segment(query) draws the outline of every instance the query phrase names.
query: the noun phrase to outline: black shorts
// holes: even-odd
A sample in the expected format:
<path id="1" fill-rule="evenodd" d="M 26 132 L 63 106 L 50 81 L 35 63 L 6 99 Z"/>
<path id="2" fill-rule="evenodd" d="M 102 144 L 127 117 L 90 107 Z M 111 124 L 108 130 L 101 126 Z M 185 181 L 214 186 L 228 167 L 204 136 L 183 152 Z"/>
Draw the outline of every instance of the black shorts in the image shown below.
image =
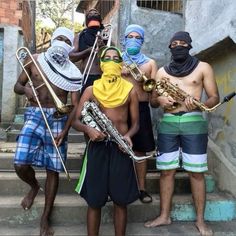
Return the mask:
<path id="1" fill-rule="evenodd" d="M 137 133 L 132 137 L 133 146 L 133 150 L 136 151 L 143 152 L 147 152 L 154 151 L 155 149 L 155 144 L 152 126 L 152 122 L 150 112 L 149 103 L 147 102 L 139 102 L 139 129 Z"/>
<path id="2" fill-rule="evenodd" d="M 86 82 L 82 87 L 80 94 L 81 97 L 86 88 L 93 85 L 94 81 L 101 78 L 101 75 L 97 75 L 99 74 L 95 75 L 89 75 Z M 85 79 L 87 75 L 85 73 L 84 77 L 85 75 Z"/>
<path id="3" fill-rule="evenodd" d="M 125 206 L 129 204 L 138 199 L 139 193 L 137 181 L 134 169 L 133 161 L 128 155 L 123 153 L 118 147 L 116 143 L 109 141 L 104 141 L 100 142 L 90 142 L 88 146 L 87 157 L 87 167 L 85 177 L 80 194 L 86 201 L 90 207 L 99 208 L 105 205 L 109 196 L 114 203 L 121 206 Z"/>

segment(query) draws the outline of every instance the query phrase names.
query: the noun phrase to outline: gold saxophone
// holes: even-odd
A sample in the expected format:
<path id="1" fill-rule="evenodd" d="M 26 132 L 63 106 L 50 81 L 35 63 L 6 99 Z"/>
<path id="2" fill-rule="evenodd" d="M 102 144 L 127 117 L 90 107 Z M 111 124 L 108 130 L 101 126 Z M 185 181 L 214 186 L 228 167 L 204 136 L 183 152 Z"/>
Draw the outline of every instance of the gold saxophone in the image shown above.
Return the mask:
<path id="1" fill-rule="evenodd" d="M 166 78 L 162 78 L 160 81 L 156 82 L 155 90 L 159 96 L 164 96 L 168 97 L 169 96 L 173 98 L 174 100 L 184 102 L 186 98 L 190 96 L 189 94 L 188 94 L 177 86 L 171 83 L 169 79 L 169 78 L 164 77 Z M 224 97 L 223 101 L 215 105 L 214 107 L 210 108 L 206 106 L 206 105 L 194 98 L 193 99 L 193 103 L 202 111 L 211 112 L 216 110 L 216 108 L 217 108 L 224 103 L 230 101 L 236 94 L 235 92 L 233 92 Z M 177 107 L 181 105 L 177 102 L 175 102 L 171 107 L 166 109 L 166 110 L 170 111 L 177 108 Z"/>

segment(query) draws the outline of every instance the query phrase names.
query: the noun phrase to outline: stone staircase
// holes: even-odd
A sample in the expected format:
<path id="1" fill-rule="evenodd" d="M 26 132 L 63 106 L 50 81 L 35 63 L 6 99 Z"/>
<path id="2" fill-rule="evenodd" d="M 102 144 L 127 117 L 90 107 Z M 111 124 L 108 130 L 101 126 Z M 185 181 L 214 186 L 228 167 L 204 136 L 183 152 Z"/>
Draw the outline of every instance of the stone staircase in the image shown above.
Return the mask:
<path id="1" fill-rule="evenodd" d="M 16 122 L 11 127 L 13 128 L 8 131 L 6 140 L 0 142 L 0 236 L 5 236 L 9 235 L 14 236 L 33 236 L 39 234 L 39 223 L 44 204 L 44 196 L 41 191 L 36 198 L 31 210 L 25 211 L 21 208 L 20 203 L 23 197 L 28 191 L 29 187 L 17 177 L 14 170 L 12 161 L 16 147 L 15 138 L 19 131 L 20 125 Z M 147 190 L 153 197 L 153 202 L 150 204 L 142 204 L 139 200 L 128 206 L 128 216 L 127 235 L 160 235 L 164 236 L 171 235 L 179 236 L 186 235 L 186 236 L 199 235 L 193 223 L 196 217 L 190 192 L 190 187 L 188 175 L 182 171 L 177 172 L 175 183 L 175 192 L 171 216 L 174 223 L 172 225 L 151 229 L 147 229 L 142 226 L 144 222 L 157 216 L 160 210 L 159 193 L 159 179 L 160 173 L 155 170 L 155 158 L 148 159 Z M 86 214 L 87 206 L 85 202 L 74 190 L 78 179 L 82 161 L 82 157 L 85 146 L 83 134 L 79 133 L 72 129 L 69 135 L 69 140 L 68 159 L 66 165 L 71 177 L 71 181 L 68 181 L 64 173 L 60 174 L 60 181 L 59 188 L 52 217 L 52 221 L 55 231 L 55 236 L 73 236 L 86 235 Z M 206 177 L 207 200 L 205 214 L 205 219 L 208 221 L 216 235 L 222 236 L 225 235 L 236 236 L 236 201 L 228 194 L 218 192 L 215 181 L 209 172 Z M 102 214 L 101 235 L 114 235 L 112 220 L 112 204 L 110 201 L 103 209 Z M 45 172 L 38 168 L 36 174 L 42 186 L 44 186 L 45 176 Z"/>

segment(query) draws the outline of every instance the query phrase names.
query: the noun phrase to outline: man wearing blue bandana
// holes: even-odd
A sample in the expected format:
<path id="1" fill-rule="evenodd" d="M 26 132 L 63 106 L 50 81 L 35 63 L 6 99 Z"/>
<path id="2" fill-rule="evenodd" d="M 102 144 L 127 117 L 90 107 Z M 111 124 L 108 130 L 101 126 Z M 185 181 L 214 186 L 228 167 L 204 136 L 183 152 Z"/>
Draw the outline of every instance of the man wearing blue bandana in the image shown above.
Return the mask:
<path id="1" fill-rule="evenodd" d="M 123 75 L 128 81 L 132 82 L 138 94 L 139 104 L 140 127 L 138 132 L 134 135 L 132 139 L 133 145 L 133 150 L 137 156 L 142 156 L 147 153 L 155 150 L 154 136 L 153 135 L 151 118 L 149 104 L 150 94 L 143 90 L 143 82 L 139 82 L 133 78 L 129 70 L 125 66 L 125 64 L 129 65 L 135 63 L 148 79 L 152 79 L 156 77 L 157 67 L 156 62 L 142 53 L 141 49 L 144 42 L 144 29 L 140 26 L 135 24 L 131 24 L 126 28 L 125 33 L 125 37 L 123 42 L 124 50 L 122 55 L 124 63 L 123 71 Z M 151 196 L 146 192 L 145 183 L 147 168 L 147 162 L 146 160 L 140 163 L 136 163 L 136 168 L 139 185 L 140 193 L 140 200 L 144 203 L 150 203 L 152 200 Z"/>

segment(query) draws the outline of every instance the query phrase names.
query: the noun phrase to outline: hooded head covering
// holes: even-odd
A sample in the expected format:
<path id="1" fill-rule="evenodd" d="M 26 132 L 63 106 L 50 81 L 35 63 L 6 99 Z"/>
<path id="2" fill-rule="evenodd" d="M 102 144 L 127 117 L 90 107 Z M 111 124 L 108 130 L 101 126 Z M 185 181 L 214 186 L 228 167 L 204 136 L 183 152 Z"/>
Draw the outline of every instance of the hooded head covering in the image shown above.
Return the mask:
<path id="1" fill-rule="evenodd" d="M 194 57 L 189 54 L 189 50 L 193 47 L 192 46 L 191 44 L 192 40 L 188 32 L 183 31 L 179 31 L 174 34 L 170 40 L 170 42 L 169 46 L 172 56 L 172 60 L 169 64 L 164 66 L 165 71 L 169 74 L 176 77 L 183 77 L 188 75 L 193 72 L 199 63 L 199 60 L 195 57 Z M 171 43 L 176 40 L 185 41 L 188 45 L 188 47 L 183 46 L 179 45 L 175 47 L 171 48 Z"/>
<path id="2" fill-rule="evenodd" d="M 180 32 L 176 32 L 170 40 L 169 48 L 171 47 L 171 43 L 176 40 L 178 40 L 186 42 L 189 46 L 189 48 L 192 48 L 191 41 L 192 43 L 192 40 L 189 33 L 184 31 L 178 31 Z"/>
<path id="3" fill-rule="evenodd" d="M 91 21 L 98 21 L 101 25 L 102 23 L 102 19 L 100 13 L 94 8 L 90 9 L 86 14 L 85 19 L 85 23 L 87 27 L 89 23 Z"/>
<path id="4" fill-rule="evenodd" d="M 63 55 L 63 51 L 65 50 L 64 46 L 69 47 L 69 44 L 64 45 L 63 42 L 59 41 L 59 44 L 54 44 L 57 46 L 53 46 L 55 39 L 59 36 L 63 36 L 67 37 L 70 41 L 73 46 L 74 35 L 73 31 L 65 27 L 58 27 L 54 32 L 51 39 L 52 45 L 47 51 L 47 52 L 39 54 L 37 59 L 43 71 L 47 77 L 50 82 L 56 86 L 66 91 L 77 91 L 81 89 L 82 75 L 80 71 L 69 59 L 68 51 L 65 55 L 63 61 L 55 60 L 54 55 L 58 53 L 58 55 Z"/>
<path id="5" fill-rule="evenodd" d="M 132 63 L 133 60 L 137 65 L 141 65 L 144 64 L 150 60 L 151 59 L 140 52 L 140 51 L 144 41 L 144 30 L 140 25 L 134 24 L 132 24 L 128 26 L 125 31 L 125 37 L 123 43 L 124 49 L 123 60 L 128 64 L 132 64 Z M 128 35 L 133 32 L 137 33 L 139 34 L 141 38 L 140 39 L 132 38 L 128 38 Z M 137 52 L 138 53 L 131 53 L 131 50 L 133 50 Z M 129 58 L 133 59 L 131 60 Z"/>
<path id="6" fill-rule="evenodd" d="M 102 77 L 98 80 L 94 81 L 93 88 L 93 93 L 96 98 L 104 107 L 108 108 L 112 108 L 117 107 L 122 105 L 126 102 L 130 92 L 133 87 L 133 85 L 129 82 L 121 77 L 122 64 L 122 60 L 115 61 L 113 60 L 103 60 L 104 57 L 109 50 L 115 50 L 120 58 L 121 60 L 121 54 L 119 49 L 115 47 L 108 47 L 102 52 L 101 57 L 100 66 L 102 71 L 103 71 Z"/>
<path id="7" fill-rule="evenodd" d="M 135 32 L 139 34 L 140 35 L 142 39 L 142 44 L 144 40 L 144 30 L 140 25 L 134 24 L 132 24 L 128 26 L 125 31 L 125 37 L 127 37 L 131 32 Z"/>
<path id="8" fill-rule="evenodd" d="M 62 36 L 60 35 L 67 37 L 70 41 L 72 46 L 73 44 L 74 39 L 74 35 L 73 31 L 65 27 L 58 27 L 53 33 L 51 40 L 51 44 L 53 41 L 53 40 L 59 36 Z"/>

